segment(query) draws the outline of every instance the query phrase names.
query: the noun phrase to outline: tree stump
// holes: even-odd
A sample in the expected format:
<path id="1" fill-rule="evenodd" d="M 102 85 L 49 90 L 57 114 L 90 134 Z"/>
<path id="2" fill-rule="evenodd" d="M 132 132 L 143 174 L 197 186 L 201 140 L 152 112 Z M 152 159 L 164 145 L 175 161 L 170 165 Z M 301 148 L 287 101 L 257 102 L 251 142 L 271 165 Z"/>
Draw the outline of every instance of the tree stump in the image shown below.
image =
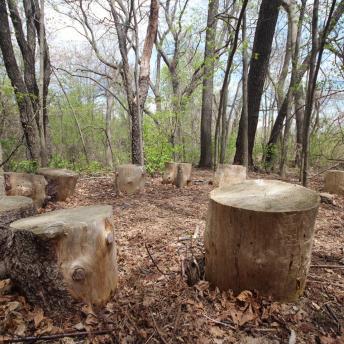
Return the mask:
<path id="1" fill-rule="evenodd" d="M 175 186 L 179 188 L 184 187 L 190 184 L 191 182 L 192 164 L 190 163 L 178 163 L 177 170 L 177 174 L 175 179 L 173 183 Z"/>
<path id="2" fill-rule="evenodd" d="M 78 178 L 78 174 L 72 171 L 65 169 L 41 168 L 36 173 L 44 176 L 48 183 L 47 188 L 47 193 L 51 201 L 65 201 L 69 197 L 74 194 L 75 188 Z"/>
<path id="3" fill-rule="evenodd" d="M 112 221 L 112 206 L 90 206 L 55 211 L 13 222 L 9 228 L 0 232 L 0 256 L 3 257 L 8 274 L 14 283 L 24 294 L 30 303 L 41 307 L 48 312 L 68 313 L 73 310 L 76 302 L 80 301 L 90 305 L 101 305 L 107 301 L 116 287 L 118 276 L 116 258 L 116 249 Z"/>
<path id="4" fill-rule="evenodd" d="M 213 190 L 210 194 L 207 225 L 205 236 L 206 260 L 205 275 L 212 285 L 216 286 L 223 290 L 231 289 L 236 293 L 245 290 L 258 290 L 262 295 L 273 296 L 276 300 L 288 302 L 296 300 L 303 293 L 310 264 L 314 230 L 314 225 L 320 201 L 319 195 L 311 190 L 295 185 L 273 180 L 251 180 L 238 184 Z"/>
<path id="5" fill-rule="evenodd" d="M 32 199 L 22 196 L 4 196 L 0 198 L 0 227 L 7 226 L 12 222 L 21 218 L 31 216 L 35 214 L 36 212 Z M 0 231 L 1 233 L 1 227 Z"/>
<path id="6" fill-rule="evenodd" d="M 243 182 L 247 179 L 247 174 L 246 167 L 244 166 L 239 165 L 219 164 L 214 174 L 213 183 L 214 186 L 218 187 L 222 187 L 231 185 Z"/>
<path id="7" fill-rule="evenodd" d="M 178 163 L 172 162 L 166 162 L 165 165 L 165 169 L 162 179 L 163 177 L 162 182 L 164 184 L 172 184 L 176 179 L 177 175 Z"/>
<path id="8" fill-rule="evenodd" d="M 342 195 L 344 195 L 344 171 L 338 170 L 330 170 L 326 172 L 325 177 L 325 191 L 335 194 Z"/>
<path id="9" fill-rule="evenodd" d="M 4 172 L 5 180 L 5 184 L 6 194 L 9 196 L 25 196 L 31 198 L 37 208 L 41 208 L 46 200 L 46 190 L 47 182 L 44 176 L 32 174 L 24 173 L 8 172 Z"/>
<path id="10" fill-rule="evenodd" d="M 143 166 L 131 164 L 125 164 L 123 165 L 119 165 L 116 170 L 115 183 L 115 188 L 117 193 L 123 192 L 129 195 L 134 193 L 143 191 L 145 183 L 145 170 Z"/>

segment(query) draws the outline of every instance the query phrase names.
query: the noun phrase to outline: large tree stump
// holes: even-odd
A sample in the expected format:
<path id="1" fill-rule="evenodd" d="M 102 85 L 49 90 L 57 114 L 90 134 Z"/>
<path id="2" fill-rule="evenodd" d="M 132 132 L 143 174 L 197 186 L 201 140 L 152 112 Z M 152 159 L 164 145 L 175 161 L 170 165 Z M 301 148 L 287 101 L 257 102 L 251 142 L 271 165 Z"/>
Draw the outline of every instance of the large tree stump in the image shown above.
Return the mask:
<path id="1" fill-rule="evenodd" d="M 13 222 L 8 229 L 4 229 L 0 234 L 0 256 L 3 257 L 8 274 L 15 284 L 24 294 L 30 303 L 40 306 L 48 312 L 58 312 L 65 313 L 72 310 L 77 300 L 90 305 L 101 305 L 109 299 L 117 284 L 117 276 L 116 249 L 112 221 L 112 206 L 91 206 L 71 209 L 59 210 Z"/>
<path id="2" fill-rule="evenodd" d="M 78 178 L 78 174 L 72 171 L 65 169 L 41 168 L 36 173 L 44 176 L 48 183 L 47 188 L 47 193 L 51 200 L 52 201 L 65 201 L 66 199 L 74 194 L 75 188 Z"/>
<path id="3" fill-rule="evenodd" d="M 172 162 L 166 162 L 165 165 L 165 170 L 162 179 L 162 183 L 165 184 L 171 184 L 176 180 L 178 167 L 178 163 Z"/>
<path id="4" fill-rule="evenodd" d="M 222 188 L 222 187 L 240 183 L 246 180 L 247 176 L 246 166 L 237 165 L 221 164 L 219 164 L 214 174 L 213 183 L 214 186 Z"/>
<path id="5" fill-rule="evenodd" d="M 222 188 L 215 189 L 210 194 L 207 226 L 205 236 L 206 260 L 205 274 L 207 280 L 222 290 L 232 289 L 236 293 L 245 290 L 257 290 L 264 295 L 271 296 L 280 301 L 294 301 L 303 293 L 310 264 L 314 230 L 314 225 L 320 200 L 319 195 L 311 190 L 295 185 L 273 180 L 252 180 Z"/>
<path id="6" fill-rule="evenodd" d="M 24 173 L 9 172 L 5 172 L 5 184 L 6 194 L 9 196 L 25 196 L 31 198 L 37 208 L 41 208 L 46 200 L 46 190 L 47 182 L 44 176 L 32 174 Z"/>
<path id="7" fill-rule="evenodd" d="M 190 184 L 191 183 L 192 165 L 191 163 L 178 163 L 177 169 L 177 173 L 175 181 L 172 183 L 177 187 L 179 188 L 184 187 Z"/>
<path id="8" fill-rule="evenodd" d="M 326 172 L 325 177 L 325 191 L 335 194 L 342 195 L 344 195 L 344 171 L 338 170 L 331 170 Z"/>
<path id="9" fill-rule="evenodd" d="M 0 226 L 7 226 L 12 222 L 21 218 L 31 216 L 35 214 L 36 212 L 32 199 L 22 196 L 4 196 L 0 198 Z"/>
<path id="10" fill-rule="evenodd" d="M 134 193 L 143 191 L 145 183 L 145 170 L 143 166 L 131 164 L 123 164 L 125 165 L 120 165 L 116 168 L 116 172 L 114 185 L 117 193 L 121 193 L 121 192 L 125 193 L 129 195 Z"/>

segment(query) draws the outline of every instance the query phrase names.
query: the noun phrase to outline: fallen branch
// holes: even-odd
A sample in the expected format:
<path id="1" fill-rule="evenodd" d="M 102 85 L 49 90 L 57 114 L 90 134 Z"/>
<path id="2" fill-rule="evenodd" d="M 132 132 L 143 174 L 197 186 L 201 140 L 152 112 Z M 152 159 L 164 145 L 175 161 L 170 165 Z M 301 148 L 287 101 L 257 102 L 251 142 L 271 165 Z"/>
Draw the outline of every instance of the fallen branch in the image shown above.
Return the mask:
<path id="1" fill-rule="evenodd" d="M 14 338 L 9 339 L 5 339 L 1 342 L 3 343 L 13 343 L 26 342 L 47 341 L 58 339 L 66 337 L 82 337 L 92 335 L 104 335 L 109 333 L 113 331 L 109 329 L 107 330 L 102 330 L 91 332 L 84 331 L 82 332 L 77 332 L 63 333 L 51 335 L 39 336 L 16 337 Z"/>
<path id="2" fill-rule="evenodd" d="M 145 242 L 145 247 L 148 254 L 152 262 L 160 273 L 164 275 L 173 275 L 178 273 L 176 272 L 164 272 L 160 269 L 158 265 L 155 261 L 148 248 L 147 244 Z"/>
<path id="3" fill-rule="evenodd" d="M 206 318 L 211 321 L 217 324 L 222 325 L 234 330 L 238 330 L 237 329 L 235 326 L 231 325 L 230 324 L 226 322 L 222 322 L 214 319 L 212 318 L 211 318 L 205 314 L 203 314 L 205 318 Z"/>
<path id="4" fill-rule="evenodd" d="M 314 268 L 321 268 L 336 269 L 344 269 L 344 264 L 343 266 L 339 265 L 312 265 L 309 267 Z"/>

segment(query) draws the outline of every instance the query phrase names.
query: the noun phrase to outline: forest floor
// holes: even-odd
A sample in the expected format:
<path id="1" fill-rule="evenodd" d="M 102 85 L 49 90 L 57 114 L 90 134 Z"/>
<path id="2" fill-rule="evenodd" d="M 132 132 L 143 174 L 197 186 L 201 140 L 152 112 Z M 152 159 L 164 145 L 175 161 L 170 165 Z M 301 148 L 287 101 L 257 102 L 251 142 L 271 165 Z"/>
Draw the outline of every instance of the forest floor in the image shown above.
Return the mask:
<path id="1" fill-rule="evenodd" d="M 281 304 L 261 297 L 255 293 L 245 291 L 236 297 L 230 292 L 221 292 L 209 288 L 208 282 L 202 281 L 189 288 L 182 273 L 183 260 L 203 253 L 203 240 L 209 193 L 213 187 L 210 183 L 213 175 L 210 171 L 194 170 L 192 186 L 177 190 L 174 186 L 161 184 L 161 178 L 148 178 L 145 190 L 142 194 L 127 196 L 115 196 L 111 178 L 84 178 L 79 180 L 75 195 L 68 202 L 50 203 L 45 211 L 94 204 L 109 204 L 113 206 L 115 231 L 118 248 L 119 286 L 111 301 L 103 308 L 90 313 L 87 307 L 82 308 L 82 312 L 69 319 L 51 319 L 45 316 L 42 311 L 27 304 L 24 298 L 10 291 L 6 293 L 7 281 L 0 281 L 0 333 L 9 337 L 21 335 L 49 335 L 69 332 L 86 331 L 92 334 L 87 339 L 80 337 L 54 340 L 58 343 L 233 343 L 261 344 L 266 343 L 307 343 L 338 344 L 344 342 L 344 197 L 334 196 L 334 205 L 322 203 L 318 213 L 312 263 L 304 296 L 296 304 Z M 320 177 L 313 180 L 310 187 L 320 191 L 324 181 Z M 249 178 L 277 178 L 277 176 L 251 174 Z M 111 331 L 105 335 L 93 334 L 101 328 Z M 289 178 L 290 183 L 297 179 Z"/>

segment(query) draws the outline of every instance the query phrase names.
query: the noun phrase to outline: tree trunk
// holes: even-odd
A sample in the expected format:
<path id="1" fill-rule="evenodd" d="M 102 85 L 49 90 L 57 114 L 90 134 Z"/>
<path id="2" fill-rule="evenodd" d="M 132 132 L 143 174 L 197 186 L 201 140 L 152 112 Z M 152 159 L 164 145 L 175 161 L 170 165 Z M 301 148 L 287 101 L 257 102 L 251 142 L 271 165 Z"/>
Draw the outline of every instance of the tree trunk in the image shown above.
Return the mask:
<path id="1" fill-rule="evenodd" d="M 204 58 L 204 70 L 202 94 L 201 124 L 201 133 L 200 140 L 201 146 L 199 167 L 210 168 L 212 165 L 212 124 L 213 102 L 213 83 L 215 62 L 213 57 L 215 49 L 216 28 L 217 24 L 216 16 L 218 11 L 219 1 L 217 0 L 209 0 L 208 7 L 207 29 L 206 32 Z"/>
<path id="2" fill-rule="evenodd" d="M 232 289 L 236 294 L 244 290 L 256 290 L 264 296 L 273 296 L 277 301 L 288 302 L 297 300 L 303 293 L 310 264 L 314 232 L 314 225 L 320 201 L 318 194 L 302 187 L 278 181 L 268 180 L 253 180 L 216 190 L 211 191 L 205 240 L 206 259 L 205 266 L 206 279 L 213 285 L 222 290 Z"/>
<path id="3" fill-rule="evenodd" d="M 30 98 L 30 93 L 23 79 L 17 63 L 11 39 L 11 34 L 9 25 L 7 9 L 5 1 L 0 1 L 0 47 L 7 73 L 13 87 L 20 114 L 20 118 L 30 159 L 39 161 L 40 155 L 39 137 L 36 124 L 36 113 Z M 26 72 L 26 81 L 28 78 Z"/>
<path id="4" fill-rule="evenodd" d="M 279 13 L 279 9 L 281 4 L 281 0 L 263 0 L 261 4 L 255 35 L 251 60 L 248 78 L 248 136 L 249 140 L 248 145 L 249 165 L 253 165 L 253 160 L 252 156 L 259 115 L 259 110 L 268 68 L 274 34 Z M 244 151 L 243 152 L 242 137 L 244 128 L 243 127 L 243 116 L 241 116 L 236 146 L 236 153 L 234 159 L 234 164 L 242 164 Z"/>
<path id="5" fill-rule="evenodd" d="M 116 287 L 118 278 L 112 218 L 112 206 L 92 206 L 59 210 L 13 222 L 9 228 L 0 230 L 0 253 L 4 260 L 7 273 L 14 283 L 24 294 L 29 302 L 42 308 L 46 311 L 59 316 L 71 312 L 75 312 L 74 304 L 77 300 L 90 305 L 103 305 L 110 297 Z"/>
<path id="6" fill-rule="evenodd" d="M 113 168 L 113 162 L 112 145 L 111 124 L 112 114 L 114 102 L 114 98 L 111 94 L 107 93 L 106 98 L 106 113 L 105 124 L 106 144 L 105 154 L 106 156 L 106 162 L 107 166 L 111 169 Z"/>
<path id="7" fill-rule="evenodd" d="M 294 96 L 295 117 L 296 121 L 296 141 L 295 160 L 294 164 L 300 168 L 301 167 L 301 163 L 302 141 L 303 124 L 304 116 L 304 107 L 305 105 L 304 92 L 302 84 L 300 84 L 296 91 L 295 89 Z"/>

